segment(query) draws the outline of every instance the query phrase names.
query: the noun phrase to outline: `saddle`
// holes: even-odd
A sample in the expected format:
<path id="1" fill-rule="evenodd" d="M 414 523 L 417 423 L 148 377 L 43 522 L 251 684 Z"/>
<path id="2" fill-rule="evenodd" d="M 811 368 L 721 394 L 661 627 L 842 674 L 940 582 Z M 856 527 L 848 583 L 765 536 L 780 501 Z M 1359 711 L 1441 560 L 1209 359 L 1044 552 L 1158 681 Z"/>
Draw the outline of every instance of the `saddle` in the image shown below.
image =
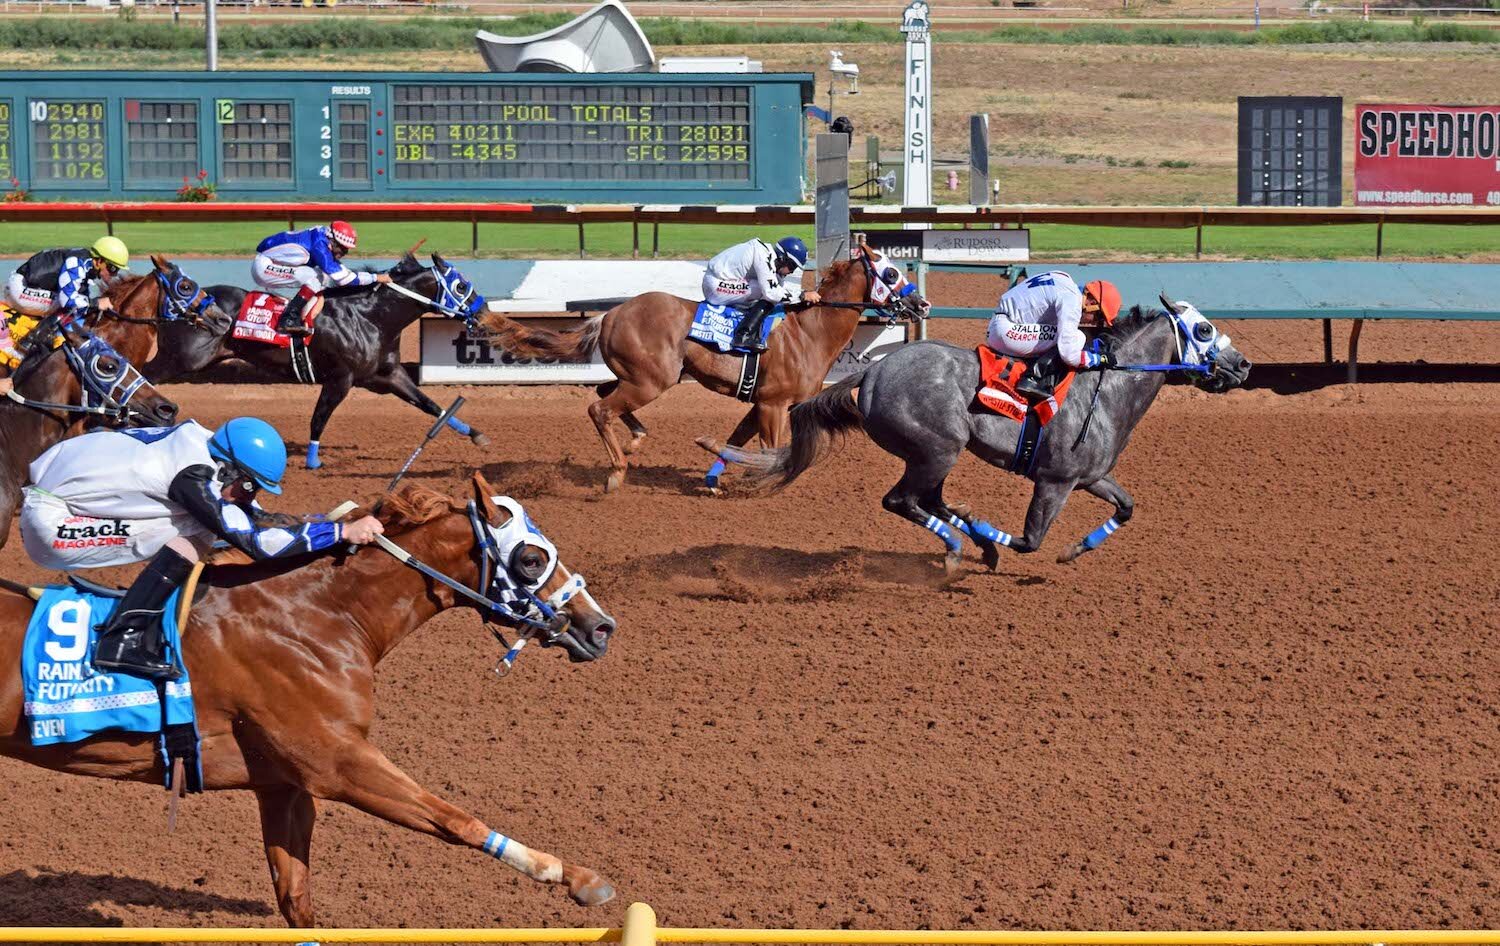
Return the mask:
<path id="1" fill-rule="evenodd" d="M 1045 426 L 1059 411 L 1076 375 L 1075 371 L 1069 371 L 1056 386 L 1051 397 L 1031 405 L 1015 388 L 1029 366 L 1026 361 L 997 353 L 987 345 L 982 344 L 976 347 L 980 363 L 980 382 L 975 399 L 982 407 L 1018 422 L 1025 422 L 1029 414 L 1035 415 L 1039 426 Z"/>
<path id="2" fill-rule="evenodd" d="M 288 300 L 267 292 L 258 291 L 247 293 L 236 317 L 230 335 L 237 340 L 247 340 L 273 345 L 290 351 L 293 376 L 298 382 L 306 384 L 317 383 L 310 352 L 314 323 L 304 317 L 307 332 L 299 336 L 290 336 L 278 331 L 276 327 Z"/>

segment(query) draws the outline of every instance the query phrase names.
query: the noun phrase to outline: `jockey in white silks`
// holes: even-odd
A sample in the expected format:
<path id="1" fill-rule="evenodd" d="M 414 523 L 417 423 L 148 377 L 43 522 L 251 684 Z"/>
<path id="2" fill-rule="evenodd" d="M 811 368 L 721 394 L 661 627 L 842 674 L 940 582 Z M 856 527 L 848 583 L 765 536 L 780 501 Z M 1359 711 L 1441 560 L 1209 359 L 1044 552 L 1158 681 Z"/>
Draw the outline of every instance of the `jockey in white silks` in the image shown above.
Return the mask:
<path id="1" fill-rule="evenodd" d="M 785 237 L 773 245 L 756 238 L 725 249 L 710 260 L 703 277 L 702 289 L 705 300 L 711 304 L 729 306 L 746 312 L 735 334 L 733 346 L 762 352 L 767 347 L 761 340 L 761 324 L 776 306 L 800 302 L 814 304 L 821 302 L 821 296 L 813 289 L 803 293 L 800 288 L 800 272 L 806 265 L 808 254 L 804 241 L 796 237 Z"/>
<path id="2" fill-rule="evenodd" d="M 1111 352 L 1087 349 L 1088 339 L 1079 327 L 1084 315 L 1102 314 L 1105 324 L 1113 324 L 1122 304 L 1119 290 L 1110 282 L 1095 279 L 1081 290 L 1069 274 L 1061 271 L 1044 272 L 1017 284 L 1002 294 L 988 328 L 987 345 L 999 353 L 1031 360 L 1027 370 L 1017 385 L 1017 392 L 1034 402 L 1050 397 L 1065 368 L 1088 370 L 1115 366 Z"/>
<path id="3" fill-rule="evenodd" d="M 95 668 L 157 679 L 175 679 L 178 670 L 166 658 L 161 619 L 166 604 L 216 537 L 257 560 L 299 555 L 372 541 L 383 527 L 370 515 L 346 524 L 315 517 L 292 517 L 268 513 L 254 499 L 260 491 L 279 495 L 286 464 L 285 444 L 272 426 L 254 417 L 231 418 L 215 433 L 191 421 L 173 427 L 96 431 L 56 444 L 30 464 L 19 526 L 25 549 L 34 562 L 49 569 L 70 570 L 149 562 L 122 597 L 114 614 L 102 628 L 92 656 Z"/>

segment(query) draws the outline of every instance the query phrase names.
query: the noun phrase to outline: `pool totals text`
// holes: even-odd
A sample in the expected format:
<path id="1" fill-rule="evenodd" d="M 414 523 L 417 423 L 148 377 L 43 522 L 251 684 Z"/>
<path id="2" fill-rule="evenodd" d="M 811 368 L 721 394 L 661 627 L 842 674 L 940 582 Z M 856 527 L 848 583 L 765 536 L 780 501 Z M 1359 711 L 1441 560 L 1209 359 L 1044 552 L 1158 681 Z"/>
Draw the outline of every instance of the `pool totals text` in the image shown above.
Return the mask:
<path id="1" fill-rule="evenodd" d="M 751 175 L 752 140 L 750 88 L 742 86 L 632 86 L 617 87 L 431 84 L 417 85 L 395 84 L 392 89 L 392 152 L 395 181 L 540 180 L 749 182 Z"/>

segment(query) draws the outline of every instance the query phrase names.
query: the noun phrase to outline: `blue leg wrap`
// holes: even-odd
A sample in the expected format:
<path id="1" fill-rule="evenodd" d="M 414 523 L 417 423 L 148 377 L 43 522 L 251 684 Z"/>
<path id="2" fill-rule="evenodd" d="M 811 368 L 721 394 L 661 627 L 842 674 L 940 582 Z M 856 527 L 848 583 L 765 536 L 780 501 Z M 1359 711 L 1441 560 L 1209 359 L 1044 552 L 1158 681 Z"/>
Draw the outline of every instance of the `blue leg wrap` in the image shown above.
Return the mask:
<path id="1" fill-rule="evenodd" d="M 307 453 L 306 465 L 308 469 L 317 469 L 321 467 L 322 463 L 319 457 L 319 445 L 318 441 L 311 441 L 308 446 Z"/>
<path id="2" fill-rule="evenodd" d="M 957 537 L 947 523 L 942 522 L 933 516 L 929 516 L 923 527 L 934 533 L 942 539 L 949 552 L 959 552 L 962 547 L 961 539 Z"/>
<path id="3" fill-rule="evenodd" d="M 455 416 L 450 416 L 446 424 L 456 432 L 463 436 L 471 436 L 473 430 L 467 424 Z"/>
<path id="4" fill-rule="evenodd" d="M 491 856 L 497 859 L 502 859 L 505 851 L 510 842 L 509 838 L 497 832 L 492 831 L 484 843 L 483 850 Z"/>
<path id="5" fill-rule="evenodd" d="M 1085 549 L 1092 550 L 1098 547 L 1120 527 L 1120 523 L 1112 516 L 1102 525 L 1085 537 L 1082 543 Z"/>
<path id="6" fill-rule="evenodd" d="M 1013 537 L 1007 533 L 1001 531 L 984 521 L 975 519 L 971 525 L 956 516 L 952 516 L 949 521 L 952 525 L 958 528 L 976 542 L 984 541 L 1009 547 Z"/>
<path id="7" fill-rule="evenodd" d="M 710 488 L 717 487 L 720 476 L 726 468 L 726 462 L 721 456 L 710 467 L 705 476 L 705 484 Z"/>

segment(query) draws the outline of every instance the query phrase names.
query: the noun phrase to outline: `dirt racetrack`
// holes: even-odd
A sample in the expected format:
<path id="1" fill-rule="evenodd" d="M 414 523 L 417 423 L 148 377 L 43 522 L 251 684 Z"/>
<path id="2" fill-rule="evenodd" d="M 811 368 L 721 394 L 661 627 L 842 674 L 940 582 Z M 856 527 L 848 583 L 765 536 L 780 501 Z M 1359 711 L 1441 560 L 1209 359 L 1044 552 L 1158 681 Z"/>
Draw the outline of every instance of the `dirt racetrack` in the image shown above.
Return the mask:
<path id="1" fill-rule="evenodd" d="M 706 460 L 691 438 L 731 428 L 739 405 L 685 386 L 642 414 L 652 433 L 624 494 L 600 498 L 603 462 L 578 389 L 470 390 L 466 417 L 496 440 L 486 452 L 447 434 L 419 462 L 412 480 L 455 493 L 474 466 L 523 501 L 622 624 L 607 660 L 574 667 L 552 652 L 527 652 L 504 683 L 488 674 L 497 649 L 470 614 L 438 618 L 381 667 L 376 742 L 415 779 L 524 842 L 598 868 L 619 884 L 617 901 L 590 912 L 488 860 L 335 805 L 321 805 L 312 886 L 324 926 L 614 925 L 631 899 L 652 902 L 665 925 L 1137 928 L 1496 927 L 1500 866 L 1500 567 L 1492 550 L 1499 422 L 1493 383 L 1333 385 L 1286 396 L 1264 387 L 1215 396 L 1169 387 L 1138 429 L 1118 474 L 1138 500 L 1137 516 L 1101 550 L 1063 567 L 1054 554 L 1105 519 L 1107 507 L 1084 495 L 1071 501 L 1041 554 L 1005 557 L 997 575 L 972 562 L 953 587 L 935 588 L 939 542 L 879 509 L 899 465 L 861 437 L 782 496 L 705 498 L 693 492 Z M 162 791 L 57 775 L 0 759 L 0 924 L 278 925 L 249 795 L 193 797 L 176 835 L 165 835 Z M 375 493 L 420 439 L 428 421 L 393 401 L 356 391 L 325 436 L 323 472 L 295 468 L 279 508 L 300 512 Z M 290 385 L 169 388 L 205 424 L 252 411 L 276 423 L 300 447 L 313 393 Z M 1012 532 L 1025 512 L 1026 483 L 965 458 L 948 489 Z M 12 536 L 0 565 L 9 577 L 39 578 Z M 1261 324 L 1259 357 L 1302 340 Z"/>

